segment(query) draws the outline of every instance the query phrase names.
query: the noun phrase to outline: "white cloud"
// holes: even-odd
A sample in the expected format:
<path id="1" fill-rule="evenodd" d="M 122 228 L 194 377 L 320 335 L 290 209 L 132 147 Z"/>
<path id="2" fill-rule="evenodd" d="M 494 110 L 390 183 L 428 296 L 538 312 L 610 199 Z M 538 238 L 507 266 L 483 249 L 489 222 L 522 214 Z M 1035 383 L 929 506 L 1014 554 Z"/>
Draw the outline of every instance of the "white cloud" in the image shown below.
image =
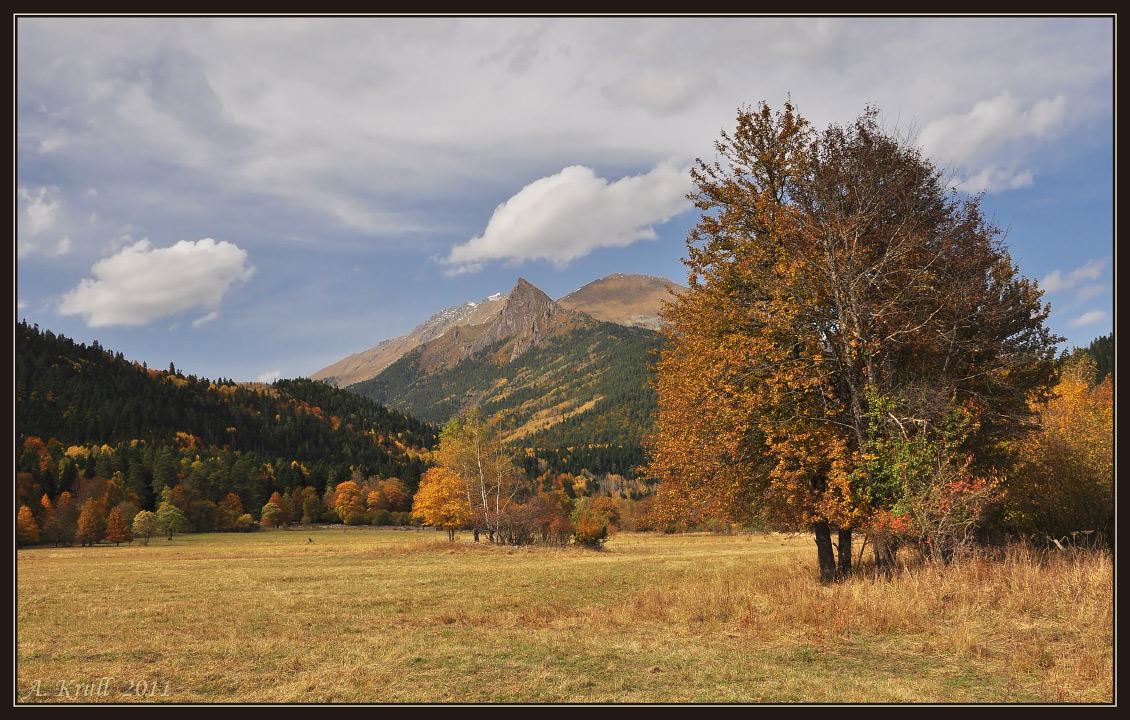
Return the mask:
<path id="1" fill-rule="evenodd" d="M 69 235 L 65 235 L 57 244 L 51 253 L 52 255 L 61 256 L 69 252 L 72 248 L 72 241 Z"/>
<path id="2" fill-rule="evenodd" d="M 262 373 L 256 377 L 256 382 L 273 383 L 281 377 L 281 371 L 276 369 L 277 370 L 272 370 Z"/>
<path id="3" fill-rule="evenodd" d="M 1066 120 L 1067 100 L 1063 94 L 1039 100 L 1025 110 L 1020 99 L 1005 90 L 995 97 L 977 102 L 968 113 L 950 114 L 927 123 L 917 139 L 928 154 L 943 165 L 953 163 L 964 166 L 972 166 L 972 175 L 959 185 L 970 192 L 1010 190 L 1032 186 L 1032 170 L 1003 169 L 992 164 L 992 159 L 1002 152 L 1002 147 L 1009 142 L 1024 138 L 1043 138 L 1064 126 Z"/>
<path id="4" fill-rule="evenodd" d="M 1026 136 L 1041 137 L 1063 125 L 1067 103 L 1066 97 L 1061 94 L 1052 99 L 1041 99 L 1026 110 L 1022 108 L 1021 101 L 1006 90 L 994 98 L 977 102 L 968 113 L 948 115 L 928 123 L 923 129 L 919 137 L 921 143 L 931 155 L 942 156 L 957 162 L 970 161 L 1005 142 Z"/>
<path id="5" fill-rule="evenodd" d="M 1034 178 L 1032 171 L 1026 170 L 1021 171 L 1007 170 L 993 166 L 981 170 L 975 174 L 959 182 L 954 186 L 973 194 L 981 191 L 994 192 L 1026 188 L 1033 186 Z"/>
<path id="6" fill-rule="evenodd" d="M 234 283 L 251 278 L 255 268 L 247 263 L 247 252 L 231 243 L 206 238 L 195 242 L 181 241 L 169 248 L 152 248 L 148 240 L 143 239 L 94 264 L 92 270 L 97 279 L 85 279 L 63 297 L 58 311 L 64 315 L 82 314 L 90 328 L 117 325 L 143 325 L 155 319 L 195 307 L 214 308 Z"/>
<path id="7" fill-rule="evenodd" d="M 622 178 L 614 182 L 598 177 L 592 169 L 581 166 L 566 167 L 561 172 L 532 182 L 495 209 L 483 234 L 453 248 L 443 263 L 452 266 L 449 275 L 477 271 L 485 260 L 521 261 L 545 259 L 561 267 L 599 247 L 623 247 L 642 239 L 652 239 L 656 236 L 652 225 L 664 222 L 691 206 L 685 196 L 691 186 L 688 171 L 665 161 L 646 174 Z"/>
<path id="8" fill-rule="evenodd" d="M 1078 327 L 1092 324 L 1104 321 L 1107 317 L 1107 312 L 1099 310 L 1088 312 L 1072 320 L 1068 324 L 1069 327 Z"/>
<path id="9" fill-rule="evenodd" d="M 1105 265 L 1105 261 L 1091 259 L 1085 265 L 1073 270 L 1065 279 L 1059 269 L 1050 273 L 1039 283 L 1046 292 L 1057 292 L 1073 288 L 1080 282 L 1084 280 L 1095 280 L 1099 278 Z"/>
<path id="10" fill-rule="evenodd" d="M 26 301 L 25 301 L 21 299 L 17 301 L 17 309 L 20 310 L 26 309 L 28 305 Z"/>
<path id="11" fill-rule="evenodd" d="M 851 118 L 868 102 L 916 121 L 960 155 L 980 184 L 985 167 L 1000 168 L 985 186 L 1004 189 L 1031 183 L 1031 147 L 1003 158 L 983 155 L 1004 137 L 1039 137 L 1109 113 L 1111 58 L 1108 23 L 1098 18 L 225 18 L 33 18 L 20 20 L 20 149 L 48 146 L 65 136 L 69 144 L 52 162 L 107 171 L 86 181 L 131 208 L 138 207 L 135 180 L 153 195 L 148 203 L 165 210 L 191 196 L 181 183 L 143 182 L 133 171 L 173 170 L 193 188 L 227 197 L 234 190 L 336 218 L 347 227 L 389 236 L 443 225 L 431 209 L 465 202 L 469 188 L 498 187 L 534 168 L 592 165 L 608 158 L 621 165 L 653 164 L 663 157 L 703 157 L 738 105 L 766 99 L 776 106 L 791 92 L 801 111 L 818 126 Z M 125 219 L 107 203 L 101 213 L 113 225 Z"/>
<path id="12" fill-rule="evenodd" d="M 17 195 L 21 208 L 18 224 L 17 254 L 22 257 L 37 249 L 37 244 L 30 239 L 50 229 L 51 229 L 59 219 L 62 209 L 62 200 L 58 197 L 59 189 L 53 186 L 45 186 L 33 189 L 21 185 L 17 190 Z"/>
<path id="13" fill-rule="evenodd" d="M 1110 291 L 1111 285 L 1104 283 L 1083 285 L 1078 288 L 1075 294 L 1075 300 L 1081 302 L 1085 301 L 1106 292 Z"/>
<path id="14" fill-rule="evenodd" d="M 214 310 L 201 317 L 194 320 L 191 322 L 193 328 L 197 328 L 218 318 L 219 312 Z"/>

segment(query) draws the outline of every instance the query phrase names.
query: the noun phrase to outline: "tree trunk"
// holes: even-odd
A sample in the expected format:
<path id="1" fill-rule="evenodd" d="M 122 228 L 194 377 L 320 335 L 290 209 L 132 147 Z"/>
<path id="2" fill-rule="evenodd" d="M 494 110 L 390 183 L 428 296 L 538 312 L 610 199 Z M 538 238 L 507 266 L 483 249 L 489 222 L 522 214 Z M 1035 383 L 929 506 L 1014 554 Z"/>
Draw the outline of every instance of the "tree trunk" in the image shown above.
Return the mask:
<path id="1" fill-rule="evenodd" d="M 893 570 L 895 549 L 892 545 L 880 536 L 873 537 L 873 548 L 876 567 L 876 571 L 888 574 Z"/>
<path id="2" fill-rule="evenodd" d="M 838 529 L 838 571 L 841 578 L 845 578 L 850 575 L 851 571 L 852 539 L 852 529 Z"/>
<path id="3" fill-rule="evenodd" d="M 813 526 L 818 553 L 818 558 L 821 583 L 832 583 L 836 578 L 836 565 L 829 524 L 825 521 L 818 521 Z"/>

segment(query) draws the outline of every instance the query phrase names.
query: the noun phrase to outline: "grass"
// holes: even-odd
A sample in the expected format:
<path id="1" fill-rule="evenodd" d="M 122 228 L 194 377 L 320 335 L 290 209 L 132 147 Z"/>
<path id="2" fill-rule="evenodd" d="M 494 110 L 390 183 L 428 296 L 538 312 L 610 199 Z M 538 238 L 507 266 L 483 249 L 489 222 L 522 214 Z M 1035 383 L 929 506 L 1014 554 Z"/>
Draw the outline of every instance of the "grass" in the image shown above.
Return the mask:
<path id="1" fill-rule="evenodd" d="M 947 567 L 924 566 L 881 580 L 861 576 L 830 587 L 816 582 L 814 547 L 808 535 L 671 536 L 620 534 L 601 553 L 569 548 L 513 548 L 447 542 L 445 533 L 354 529 L 175 536 L 128 547 L 19 549 L 17 563 L 17 702 L 324 703 L 474 702 L 969 703 L 1109 703 L 1113 701 L 1113 566 L 1109 555 L 1044 556 L 1019 549 L 993 561 L 973 559 Z M 122 695 L 142 686 L 155 696 Z"/>

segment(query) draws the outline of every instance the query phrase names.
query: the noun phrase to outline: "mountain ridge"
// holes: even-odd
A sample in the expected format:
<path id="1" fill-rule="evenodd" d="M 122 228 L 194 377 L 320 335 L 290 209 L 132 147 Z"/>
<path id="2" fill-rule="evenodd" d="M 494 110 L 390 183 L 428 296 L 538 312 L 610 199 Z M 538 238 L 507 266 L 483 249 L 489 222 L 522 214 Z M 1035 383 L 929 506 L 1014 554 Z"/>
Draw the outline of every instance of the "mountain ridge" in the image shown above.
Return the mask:
<path id="1" fill-rule="evenodd" d="M 346 387 L 375 377 L 412 350 L 437 339 L 442 342 L 424 351 L 421 361 L 424 367 L 434 370 L 444 362 L 477 352 L 505 338 L 513 339 L 506 345 L 510 362 L 557 331 L 553 328 L 565 321 L 574 326 L 584 324 L 582 318 L 656 330 L 660 328 L 659 314 L 663 300 L 683 287 L 670 280 L 650 275 L 614 273 L 589 283 L 556 301 L 521 276 L 509 294 L 496 293 L 477 303 L 470 301 L 435 313 L 407 334 L 386 340 L 366 350 L 353 354 L 310 375 L 311 379 L 321 380 L 335 386 Z"/>

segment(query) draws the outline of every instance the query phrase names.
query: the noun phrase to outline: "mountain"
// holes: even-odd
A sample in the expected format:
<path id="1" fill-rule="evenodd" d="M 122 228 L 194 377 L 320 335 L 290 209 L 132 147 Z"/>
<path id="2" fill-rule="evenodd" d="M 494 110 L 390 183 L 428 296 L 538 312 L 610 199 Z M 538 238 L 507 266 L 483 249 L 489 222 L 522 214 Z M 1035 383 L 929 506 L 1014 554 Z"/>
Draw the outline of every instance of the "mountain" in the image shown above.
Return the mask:
<path id="1" fill-rule="evenodd" d="M 374 377 L 414 348 L 447 335 L 447 339 L 426 351 L 422 360 L 425 366 L 433 369 L 456 357 L 478 351 L 502 338 L 515 338 L 515 342 L 508 346 L 513 359 L 538 343 L 563 310 L 583 313 L 595 320 L 658 330 L 661 302 L 670 297 L 669 289 L 680 290 L 681 286 L 667 279 L 643 275 L 616 273 L 595 281 L 565 296 L 555 303 L 539 289 L 521 278 L 510 295 L 494 294 L 478 303 L 470 302 L 438 312 L 409 333 L 347 357 L 310 375 L 311 379 L 322 380 L 332 385 L 345 387 Z M 503 312 L 506 305 L 511 308 L 497 324 L 492 323 Z"/>
<path id="2" fill-rule="evenodd" d="M 660 330 L 660 312 L 663 301 L 672 298 L 671 293 L 685 289 L 668 279 L 645 275 L 616 273 L 592 282 L 558 300 L 558 305 L 565 309 L 583 312 L 598 320 L 629 326 L 636 326 Z"/>
<path id="3" fill-rule="evenodd" d="M 564 308 L 525 280 L 520 278 L 497 316 L 480 326 L 450 326 L 438 337 L 411 350 L 372 379 L 348 386 L 349 390 L 438 425 L 475 407 L 490 415 L 504 414 L 506 439 L 531 451 L 529 457 L 581 452 L 588 454 L 577 461 L 590 471 L 631 475 L 644 461 L 642 438 L 650 427 L 655 398 L 650 383 L 649 359 L 662 342 L 662 336 L 650 329 L 599 321 L 582 312 Z"/>
<path id="4" fill-rule="evenodd" d="M 462 305 L 437 312 L 405 335 L 384 341 L 373 347 L 345 358 L 310 375 L 311 379 L 323 381 L 331 385 L 342 387 L 373 377 L 412 349 L 441 335 L 450 327 L 475 326 L 488 322 L 501 310 L 508 296 L 497 293 L 478 302 L 468 301 Z"/>

